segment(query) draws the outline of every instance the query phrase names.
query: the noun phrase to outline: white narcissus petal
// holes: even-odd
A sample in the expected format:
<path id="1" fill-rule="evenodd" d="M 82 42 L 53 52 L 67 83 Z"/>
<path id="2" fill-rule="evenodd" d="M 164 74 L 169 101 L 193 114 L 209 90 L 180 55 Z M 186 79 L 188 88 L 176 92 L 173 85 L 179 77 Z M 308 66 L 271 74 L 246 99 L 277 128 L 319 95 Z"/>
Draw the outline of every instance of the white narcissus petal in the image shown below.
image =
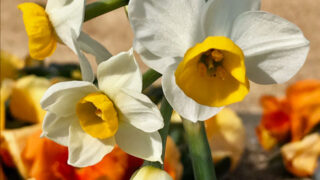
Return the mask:
<path id="1" fill-rule="evenodd" d="M 97 76 L 98 80 L 99 88 L 107 94 L 111 98 L 122 88 L 129 89 L 137 92 L 141 92 L 142 88 L 142 78 L 140 70 L 138 65 L 135 59 L 133 53 L 132 49 L 127 52 L 123 52 L 110 58 L 109 60 L 99 64 L 97 71 Z"/>
<path id="2" fill-rule="evenodd" d="M 206 120 L 208 119 L 219 112 L 223 107 L 212 107 L 201 105 L 196 102 L 192 99 L 185 95 L 183 91 L 178 87 L 175 81 L 175 77 L 174 73 L 178 64 L 174 64 L 169 67 L 163 75 L 162 83 L 162 87 L 164 92 L 164 94 L 170 104 L 176 112 L 186 119 L 191 120 L 189 121 L 195 122 L 199 120 Z M 193 87 L 196 88 L 198 87 Z"/>
<path id="3" fill-rule="evenodd" d="M 75 33 L 75 39 L 76 37 L 77 39 L 80 34 L 84 16 L 85 0 L 48 0 L 46 11 L 48 15 L 58 37 L 70 48 L 75 52 L 76 51 L 74 45 L 73 41 L 74 37 L 73 32 Z"/>
<path id="4" fill-rule="evenodd" d="M 103 47 L 100 43 L 90 37 L 90 36 L 83 32 L 81 32 L 79 37 L 77 40 L 80 46 L 80 49 L 87 53 L 89 53 L 95 56 L 97 64 L 99 64 L 104 61 L 108 59 L 112 56 L 108 50 Z"/>
<path id="5" fill-rule="evenodd" d="M 76 104 L 79 100 L 85 96 L 90 93 L 97 92 L 98 90 L 92 83 L 84 81 L 69 81 L 67 82 L 61 82 L 53 85 L 46 91 L 41 100 L 40 103 L 43 109 L 50 112 L 54 113 L 60 116 L 64 116 L 64 117 L 75 113 Z"/>
<path id="6" fill-rule="evenodd" d="M 203 38 L 202 34 L 198 31 L 199 23 L 199 16 L 202 6 L 206 2 L 203 0 L 160 0 L 150 0 L 146 1 L 136 0 L 130 0 L 128 7 L 128 11 L 130 23 L 134 31 L 135 39 L 151 52 L 157 56 L 164 57 L 182 57 L 188 48 L 195 44 L 196 41 Z"/>
<path id="7" fill-rule="evenodd" d="M 155 104 L 144 94 L 128 90 L 122 89 L 117 94 L 113 100 L 115 105 L 116 105 L 121 114 L 119 120 L 128 123 L 137 128 L 145 132 L 154 132 L 164 127 L 163 120 L 159 110 Z"/>
<path id="8" fill-rule="evenodd" d="M 163 58 L 155 55 L 151 53 L 148 49 L 144 47 L 137 41 L 135 41 L 133 47 L 134 45 L 134 50 L 138 53 L 145 64 L 151 68 L 162 74 L 164 73 L 166 68 L 182 59 L 180 58 L 175 58 L 167 57 Z"/>
<path id="9" fill-rule="evenodd" d="M 79 121 L 74 121 L 71 125 L 69 129 L 69 139 L 68 152 L 69 150 L 68 159 L 68 164 L 69 164 L 76 167 L 84 167 L 93 165 L 97 163 L 102 160 L 103 157 L 107 154 L 112 151 L 115 145 L 114 137 L 109 138 L 105 139 L 100 139 L 92 137 L 83 131 L 80 125 Z"/>
<path id="10" fill-rule="evenodd" d="M 266 12 L 258 11 L 253 11 L 241 14 L 234 23 L 231 39 L 243 50 L 246 59 L 245 61 L 247 69 L 247 74 L 250 80 L 261 84 L 282 83 L 290 79 L 294 75 L 295 75 L 305 62 L 307 54 L 309 50 L 309 42 L 298 27 L 292 23 L 280 17 Z"/>
<path id="11" fill-rule="evenodd" d="M 41 137 L 46 137 L 54 141 L 59 144 L 64 146 L 68 146 L 69 138 L 69 127 L 72 122 L 77 120 L 77 118 L 75 114 L 65 117 L 60 117 L 53 113 L 47 112 L 42 125 L 42 133 Z"/>
<path id="12" fill-rule="evenodd" d="M 224 36 L 229 37 L 232 29 L 232 25 L 237 16 L 244 12 L 251 10 L 260 10 L 260 0 L 211 0 L 206 4 L 206 8 L 203 10 L 203 14 L 201 16 L 202 27 L 205 35 L 205 37 L 210 36 Z"/>
<path id="13" fill-rule="evenodd" d="M 134 127 L 127 123 L 120 123 L 119 128 L 115 136 L 117 145 L 124 151 L 129 154 L 136 157 L 144 159 L 150 161 L 158 161 L 162 163 L 161 157 L 162 151 L 162 143 L 160 134 L 157 131 L 152 133 L 147 133 L 140 130 Z"/>

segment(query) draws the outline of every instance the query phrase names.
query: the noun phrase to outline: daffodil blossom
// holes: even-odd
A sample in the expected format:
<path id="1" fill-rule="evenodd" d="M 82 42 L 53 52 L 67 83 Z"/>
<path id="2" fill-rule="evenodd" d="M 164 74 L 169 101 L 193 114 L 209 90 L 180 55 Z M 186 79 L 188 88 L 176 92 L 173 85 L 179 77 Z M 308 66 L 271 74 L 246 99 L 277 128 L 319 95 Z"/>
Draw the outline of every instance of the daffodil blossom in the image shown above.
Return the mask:
<path id="1" fill-rule="evenodd" d="M 131 51 L 121 53 L 100 64 L 97 70 L 98 88 L 90 82 L 82 81 L 74 81 L 58 83 L 49 88 L 41 101 L 41 105 L 47 112 L 46 116 L 43 123 L 43 132 L 42 136 L 47 137 L 61 145 L 68 146 L 69 152 L 69 156 L 68 163 L 74 166 L 81 167 L 92 165 L 98 162 L 117 145 L 123 150 L 129 154 L 150 161 L 157 161 L 162 162 L 161 157 L 162 147 L 161 138 L 158 132 L 164 125 L 162 117 L 156 105 L 152 103 L 150 99 L 141 93 L 142 89 L 142 80 L 141 73 Z"/>
<path id="2" fill-rule="evenodd" d="M 48 0 L 47 2 L 46 9 L 34 3 L 21 3 L 18 7 L 23 13 L 23 19 L 29 39 L 29 46 L 30 56 L 36 59 L 43 59 L 51 55 L 55 50 L 58 42 L 62 42 L 69 47 L 72 51 L 78 55 L 82 72 L 83 79 L 89 81 L 94 81 L 94 75 L 90 64 L 81 51 L 87 52 L 93 54 L 96 58 L 97 64 L 109 58 L 111 55 L 105 48 L 96 41 L 90 38 L 88 35 L 81 31 L 84 16 L 85 0 Z"/>
<path id="3" fill-rule="evenodd" d="M 173 1 L 167 0 L 130 0 L 128 8 L 128 15 L 135 35 L 134 48 L 140 55 L 143 61 L 150 67 L 163 74 L 162 85 L 166 98 L 171 105 L 181 116 L 192 121 L 205 120 L 217 113 L 223 106 L 240 101 L 244 98 L 249 91 L 249 80 L 262 84 L 282 83 L 290 79 L 303 65 L 309 49 L 309 44 L 298 27 L 282 18 L 260 10 L 260 0 L 208 0 L 177 0 Z"/>

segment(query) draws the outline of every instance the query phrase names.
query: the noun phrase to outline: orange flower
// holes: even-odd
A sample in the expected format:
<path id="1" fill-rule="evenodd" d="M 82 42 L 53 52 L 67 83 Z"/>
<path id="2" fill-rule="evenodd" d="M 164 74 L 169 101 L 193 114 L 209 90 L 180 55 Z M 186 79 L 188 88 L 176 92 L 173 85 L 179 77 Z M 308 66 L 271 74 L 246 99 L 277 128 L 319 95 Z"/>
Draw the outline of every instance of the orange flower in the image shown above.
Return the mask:
<path id="1" fill-rule="evenodd" d="M 298 82 L 291 86 L 287 90 L 286 97 L 282 99 L 277 98 L 272 96 L 264 96 L 261 98 L 261 102 L 263 109 L 263 113 L 261 122 L 256 131 L 260 143 L 264 149 L 268 150 L 275 146 L 278 142 L 298 141 L 310 132 L 320 121 L 320 80 L 306 80 Z"/>
<path id="2" fill-rule="evenodd" d="M 292 140 L 295 141 L 299 140 L 313 129 L 320 121 L 320 80 L 304 80 L 306 81 L 301 81 L 288 88 L 287 93 L 287 98 L 291 106 L 292 111 L 291 112 L 291 123 L 292 131 L 291 129 Z"/>
<path id="3" fill-rule="evenodd" d="M 125 180 L 129 179 L 134 172 L 135 171 L 142 165 L 143 161 L 144 160 L 140 159 L 134 157 L 127 154 L 118 147 L 116 146 L 111 153 L 110 153 L 104 157 L 102 161 L 95 165 L 83 168 L 78 170 L 78 175 L 80 180 L 100 180 L 104 179 L 109 180 Z"/>
<path id="4" fill-rule="evenodd" d="M 66 163 L 68 158 L 68 151 L 67 147 L 62 146 L 48 139 L 44 138 L 40 138 L 41 131 L 37 131 L 37 132 L 30 136 L 27 141 L 26 145 L 23 151 L 21 156 L 27 168 L 29 176 L 34 178 L 38 180 L 55 179 L 66 179 L 64 180 L 73 179 L 77 179 L 76 172 L 74 168 Z"/>
<path id="5" fill-rule="evenodd" d="M 27 167 L 29 173 L 29 177 L 32 177 L 38 180 L 57 179 L 63 179 L 67 180 L 71 179 L 80 180 L 94 180 L 101 179 L 116 180 L 129 179 L 133 172 L 139 168 L 142 164 L 143 160 L 134 157 L 127 154 L 117 147 L 115 147 L 113 151 L 102 159 L 98 164 L 80 169 L 71 166 L 67 164 L 68 154 L 68 148 L 60 145 L 48 139 L 44 138 L 40 138 L 40 131 L 31 136 L 28 140 L 25 148 L 22 153 L 22 157 Z"/>
<path id="6" fill-rule="evenodd" d="M 182 177 L 183 170 L 183 166 L 180 161 L 180 152 L 178 148 L 175 143 L 169 135 L 167 138 L 166 150 L 165 155 L 164 166 L 164 170 L 171 176 L 173 180 L 180 180 Z"/>
<path id="7" fill-rule="evenodd" d="M 262 119 L 260 125 L 256 128 L 256 132 L 258 136 L 260 143 L 264 149 L 269 150 L 280 141 L 284 141 L 289 137 L 290 133 L 290 108 L 288 103 L 286 99 L 278 99 L 272 96 L 264 96 L 261 98 L 261 102 L 263 109 L 263 114 Z"/>

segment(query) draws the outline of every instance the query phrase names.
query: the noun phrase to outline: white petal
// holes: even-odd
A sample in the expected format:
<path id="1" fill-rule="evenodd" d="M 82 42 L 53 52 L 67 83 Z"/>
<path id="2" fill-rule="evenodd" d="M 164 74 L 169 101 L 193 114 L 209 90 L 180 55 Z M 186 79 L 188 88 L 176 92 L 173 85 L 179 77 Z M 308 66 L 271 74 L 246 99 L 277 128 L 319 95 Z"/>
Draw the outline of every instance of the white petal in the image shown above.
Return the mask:
<path id="1" fill-rule="evenodd" d="M 76 167 L 84 167 L 93 165 L 101 161 L 104 156 L 113 150 L 115 143 L 114 137 L 109 138 L 101 140 L 97 138 L 92 137 L 83 131 L 78 121 L 74 121 L 71 125 L 70 127 L 69 134 L 69 141 L 68 152 L 69 150 L 68 164 L 69 164 Z"/>
<path id="2" fill-rule="evenodd" d="M 67 116 L 71 114 L 75 114 L 76 103 L 82 98 L 88 94 L 91 93 L 98 91 L 98 89 L 91 83 L 84 81 L 69 81 L 67 82 L 61 82 L 53 85 L 46 91 L 41 100 L 40 103 L 43 109 L 50 112 L 54 113 L 59 116 Z"/>
<path id="3" fill-rule="evenodd" d="M 162 163 L 161 157 L 162 151 L 162 143 L 161 138 L 158 132 L 148 133 L 142 131 L 134 127 L 127 123 L 120 123 L 119 128 L 115 136 L 117 145 L 124 151 L 129 154 L 136 157 L 144 159 L 150 161 L 158 161 Z"/>
<path id="4" fill-rule="evenodd" d="M 206 8 L 203 12 L 201 20 L 203 29 L 205 36 L 223 36 L 230 37 L 231 29 L 232 29 L 232 25 L 237 16 L 244 12 L 252 10 L 260 10 L 260 0 L 210 0 L 206 6 Z"/>
<path id="5" fill-rule="evenodd" d="M 97 64 L 99 64 L 104 61 L 108 59 L 112 56 L 108 50 L 103 47 L 100 43 L 90 37 L 90 36 L 83 32 L 81 32 L 79 37 L 77 40 L 80 46 L 80 49 L 87 53 L 89 53 L 95 56 Z"/>
<path id="6" fill-rule="evenodd" d="M 47 4 L 46 11 L 49 16 L 51 22 L 54 27 L 56 33 L 61 40 L 69 47 L 75 52 L 75 48 L 73 42 L 73 36 L 72 34 L 74 30 L 75 34 L 76 39 L 80 34 L 81 29 L 84 16 L 84 14 L 85 0 L 49 0 Z"/>
<path id="7" fill-rule="evenodd" d="M 120 53 L 110 58 L 109 60 L 99 64 L 97 71 L 97 76 L 98 80 L 99 88 L 107 94 L 111 98 L 122 88 L 133 90 L 137 92 L 141 92 L 142 88 L 142 78 L 140 70 L 138 65 L 135 59 L 133 53 L 132 49 L 129 51 Z"/>
<path id="8" fill-rule="evenodd" d="M 167 57 L 163 58 L 155 55 L 152 53 L 146 48 L 141 45 L 142 44 L 134 40 L 134 49 L 140 56 L 143 62 L 148 66 L 153 69 L 162 74 L 164 73 L 166 68 L 172 64 L 173 64 L 181 60 L 181 58 L 175 58 Z"/>
<path id="9" fill-rule="evenodd" d="M 84 81 L 93 82 L 94 80 L 94 74 L 91 66 L 88 60 L 85 56 L 80 50 L 80 47 L 81 43 L 77 41 L 75 35 L 76 37 L 74 30 L 72 34 L 74 36 L 73 41 L 74 48 L 73 51 L 78 55 L 79 59 L 80 66 L 82 77 L 82 78 Z"/>
<path id="10" fill-rule="evenodd" d="M 69 127 L 72 122 L 77 120 L 77 118 L 75 114 L 65 117 L 60 117 L 53 113 L 47 112 L 44 119 L 42 126 L 42 130 L 43 130 L 41 137 L 46 137 L 54 141 L 59 144 L 64 146 L 68 146 L 69 138 Z"/>
<path id="11" fill-rule="evenodd" d="M 241 15 L 236 20 L 232 32 L 232 39 L 244 52 L 246 60 L 247 74 L 250 80 L 261 84 L 282 83 L 288 80 L 297 73 L 304 63 L 309 49 L 309 42 L 298 27 L 292 23 L 278 16 L 265 12 L 257 11 L 259 12 L 247 12 Z"/>
<path id="12" fill-rule="evenodd" d="M 128 13 L 130 22 L 133 29 L 136 40 L 149 50 L 152 53 L 161 57 L 183 57 L 183 56 L 187 49 L 194 45 L 194 43 L 198 41 L 198 39 L 202 39 L 202 34 L 198 31 L 201 8 L 205 1 L 203 0 L 150 0 L 146 1 L 136 0 L 130 0 L 128 7 Z"/>
<path id="13" fill-rule="evenodd" d="M 174 73 L 178 64 L 174 64 L 169 67 L 163 75 L 162 83 L 162 87 L 164 92 L 164 94 L 167 99 L 169 103 L 177 113 L 186 119 L 187 119 L 193 122 L 205 120 L 206 120 L 218 113 L 223 107 L 218 107 L 220 108 L 206 106 L 199 104 L 192 99 L 185 95 L 183 91 L 176 85 Z"/>
<path id="14" fill-rule="evenodd" d="M 120 112 L 120 120 L 130 124 L 135 127 L 145 132 L 153 132 L 163 128 L 163 119 L 159 110 L 155 104 L 144 94 L 128 90 L 122 89 L 117 94 L 114 99 L 114 102 L 117 108 Z"/>

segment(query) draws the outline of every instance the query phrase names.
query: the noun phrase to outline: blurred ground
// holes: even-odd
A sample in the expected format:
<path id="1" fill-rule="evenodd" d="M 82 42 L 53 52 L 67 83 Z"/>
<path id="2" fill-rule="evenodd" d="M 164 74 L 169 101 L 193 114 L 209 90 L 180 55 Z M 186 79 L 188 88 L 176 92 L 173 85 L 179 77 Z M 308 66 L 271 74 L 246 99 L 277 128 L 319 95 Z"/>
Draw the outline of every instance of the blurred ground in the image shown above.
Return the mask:
<path id="1" fill-rule="evenodd" d="M 251 92 L 243 102 L 233 105 L 232 108 L 241 114 L 248 131 L 247 134 L 247 151 L 238 169 L 226 179 L 232 179 L 242 177 L 245 179 L 277 179 L 274 177 L 282 177 L 283 169 L 276 168 L 280 173 L 273 171 L 263 170 L 263 163 L 266 158 L 257 144 L 254 132 L 254 128 L 259 121 L 261 109 L 259 105 L 259 97 L 264 94 L 270 94 L 280 96 L 284 94 L 287 86 L 298 80 L 307 79 L 320 79 L 320 0 L 262 0 L 262 9 L 269 12 L 276 14 L 291 21 L 300 27 L 311 44 L 310 52 L 306 63 L 302 69 L 295 77 L 285 84 L 264 86 L 251 83 Z M 133 35 L 128 21 L 122 8 L 84 23 L 83 30 L 101 43 L 113 54 L 128 50 L 131 46 L 133 39 Z M 28 54 L 28 42 L 25 30 L 23 24 L 21 12 L 16 8 L 18 4 L 27 1 L 19 0 L 1 0 L 1 25 L 0 29 L 1 49 L 9 52 L 23 58 Z M 47 63 L 54 61 L 57 62 L 75 62 L 78 58 L 66 47 L 60 44 L 53 56 L 49 57 Z M 148 68 L 140 62 L 143 72 Z M 45 4 L 45 1 L 38 0 L 36 1 Z M 285 178 L 289 180 L 295 178 Z M 284 176 L 288 177 L 286 173 Z"/>

